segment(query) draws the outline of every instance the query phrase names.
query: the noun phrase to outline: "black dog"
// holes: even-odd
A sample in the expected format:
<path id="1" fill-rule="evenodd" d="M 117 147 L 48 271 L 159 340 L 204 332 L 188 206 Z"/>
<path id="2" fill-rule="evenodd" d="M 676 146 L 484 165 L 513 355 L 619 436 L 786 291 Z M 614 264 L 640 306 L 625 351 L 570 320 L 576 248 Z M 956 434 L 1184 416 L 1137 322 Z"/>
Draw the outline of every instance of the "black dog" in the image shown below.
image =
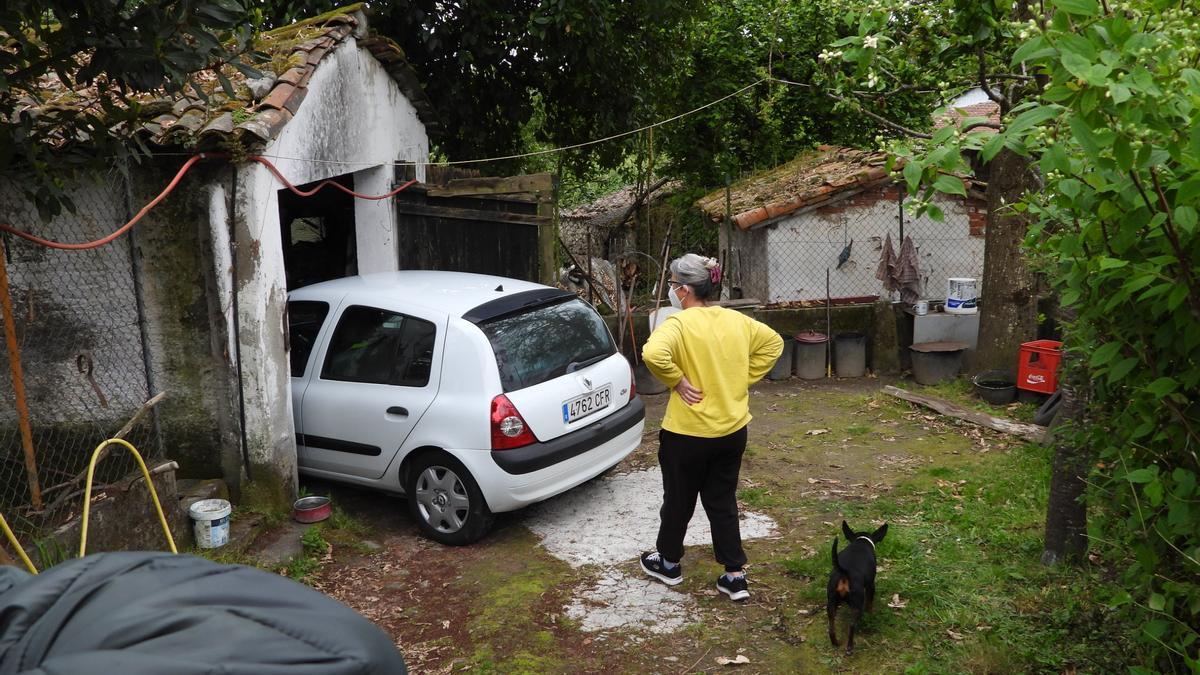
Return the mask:
<path id="1" fill-rule="evenodd" d="M 839 604 L 844 602 L 854 610 L 854 615 L 850 623 L 846 654 L 852 653 L 856 625 L 864 611 L 872 611 L 875 591 L 876 561 L 875 547 L 886 535 L 888 527 L 886 523 L 872 533 L 854 532 L 843 520 L 842 527 L 843 534 L 850 543 L 839 555 L 837 539 L 833 540 L 832 553 L 833 566 L 827 588 L 827 609 L 830 639 L 833 646 L 840 646 L 835 631 L 835 618 Z"/>

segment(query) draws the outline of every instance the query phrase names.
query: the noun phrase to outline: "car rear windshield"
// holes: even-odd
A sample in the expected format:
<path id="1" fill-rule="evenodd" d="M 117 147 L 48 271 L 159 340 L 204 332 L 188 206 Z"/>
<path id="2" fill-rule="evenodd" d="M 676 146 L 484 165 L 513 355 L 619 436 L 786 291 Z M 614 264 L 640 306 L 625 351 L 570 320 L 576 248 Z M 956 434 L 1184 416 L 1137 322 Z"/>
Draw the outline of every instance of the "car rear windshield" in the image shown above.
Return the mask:
<path id="1" fill-rule="evenodd" d="M 503 388 L 507 392 L 535 385 L 587 366 L 615 353 L 615 346 L 606 325 L 592 307 L 577 298 L 546 306 L 542 306 L 481 323 L 479 327 L 489 339 L 495 355 Z"/>

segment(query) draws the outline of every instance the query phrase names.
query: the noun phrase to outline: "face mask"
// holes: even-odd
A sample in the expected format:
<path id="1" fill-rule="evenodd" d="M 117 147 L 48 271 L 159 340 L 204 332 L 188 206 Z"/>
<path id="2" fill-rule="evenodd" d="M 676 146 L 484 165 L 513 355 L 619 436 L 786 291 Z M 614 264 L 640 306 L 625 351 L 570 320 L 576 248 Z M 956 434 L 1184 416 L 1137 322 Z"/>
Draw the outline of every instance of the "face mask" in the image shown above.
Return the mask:
<path id="1" fill-rule="evenodd" d="M 677 309 L 683 309 L 682 301 L 679 297 L 676 292 L 677 289 L 673 289 L 668 292 L 668 298 L 672 306 Z"/>

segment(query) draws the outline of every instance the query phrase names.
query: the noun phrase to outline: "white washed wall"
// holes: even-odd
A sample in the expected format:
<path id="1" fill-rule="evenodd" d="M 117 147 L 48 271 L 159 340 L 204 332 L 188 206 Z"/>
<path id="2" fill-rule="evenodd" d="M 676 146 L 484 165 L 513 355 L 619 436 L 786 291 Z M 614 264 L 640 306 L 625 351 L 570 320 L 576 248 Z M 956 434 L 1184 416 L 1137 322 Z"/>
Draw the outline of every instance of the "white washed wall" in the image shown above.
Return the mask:
<path id="1" fill-rule="evenodd" d="M 885 236 L 890 231 L 897 254 L 900 246 L 897 200 L 874 191 L 844 201 L 839 204 L 785 219 L 766 228 L 767 302 L 824 299 L 826 291 L 825 283 L 827 267 L 830 275 L 830 294 L 835 298 L 878 295 L 887 296 L 875 276 Z M 981 229 L 971 235 L 971 204 L 961 199 L 938 197 L 935 202 L 944 210 L 944 220 L 938 224 L 927 217 L 916 219 L 905 213 L 905 234 L 912 237 L 917 248 L 926 296 L 934 300 L 945 292 L 945 279 L 950 276 L 982 277 L 984 240 Z M 852 238 L 851 256 L 841 268 L 836 270 L 839 255 Z"/>
<path id="2" fill-rule="evenodd" d="M 350 38 L 322 61 L 308 84 L 308 93 L 297 114 L 263 153 L 295 185 L 355 172 L 356 190 L 366 193 L 381 193 L 391 189 L 393 171 L 387 165 L 399 161 L 424 161 L 428 154 L 428 138 L 414 108 L 377 60 Z M 278 190 L 283 188 L 264 166 L 252 164 L 238 167 L 238 191 L 234 218 L 237 225 L 241 346 L 250 459 L 256 464 L 271 463 L 294 475 L 294 439 L 288 381 L 288 361 L 283 350 L 283 313 L 287 298 L 278 205 Z M 360 273 L 392 270 L 396 266 L 394 223 L 390 202 L 357 202 L 355 211 Z M 225 227 L 225 221 L 214 211 L 213 228 Z M 424 179 L 424 166 L 417 166 L 417 178 Z"/>

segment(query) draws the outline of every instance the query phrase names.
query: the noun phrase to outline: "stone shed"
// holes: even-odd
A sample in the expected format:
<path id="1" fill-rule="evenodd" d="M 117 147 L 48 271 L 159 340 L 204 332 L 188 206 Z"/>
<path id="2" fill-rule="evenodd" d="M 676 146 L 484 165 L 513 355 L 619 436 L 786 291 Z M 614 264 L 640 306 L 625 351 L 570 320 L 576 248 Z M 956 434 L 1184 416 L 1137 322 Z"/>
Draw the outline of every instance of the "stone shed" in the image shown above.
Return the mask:
<path id="1" fill-rule="evenodd" d="M 968 198 L 939 196 L 934 199 L 945 215 L 941 223 L 926 216 L 915 218 L 902 208 L 903 188 L 894 182 L 886 167 L 886 154 L 833 146 L 820 146 L 779 167 L 741 179 L 729 188 L 729 226 L 721 230 L 721 250 L 726 252 L 734 297 L 755 298 L 767 304 L 823 302 L 826 296 L 826 273 L 829 277 L 829 294 L 837 304 L 889 299 L 876 275 L 883 246 L 889 235 L 895 251 L 899 251 L 904 236 L 911 237 L 917 250 L 923 296 L 934 300 L 945 293 L 946 277 L 982 277 L 986 211 L 983 196 L 970 189 Z M 696 205 L 716 223 L 724 222 L 726 215 L 726 190 L 721 188 L 700 199 Z"/>
<path id="2" fill-rule="evenodd" d="M 143 102 L 155 115 L 136 130 L 137 140 L 151 149 L 151 158 L 138 164 L 119 163 L 65 189 L 76 210 L 43 222 L 16 182 L 0 183 L 0 222 L 57 242 L 94 241 L 114 231 L 160 192 L 185 164 L 200 155 L 172 194 L 127 233 L 108 244 L 85 251 L 55 250 L 12 237 L 4 239 L 31 434 L 20 428 L 9 358 L 0 353 L 0 506 L 29 501 L 33 487 L 21 467 L 23 452 L 31 445 L 44 489 L 77 472 L 90 448 L 120 428 L 147 399 L 162 391 L 168 394 L 136 441 L 154 454 L 178 460 L 181 477 L 223 477 L 236 491 L 249 477 L 281 499 L 295 492 L 296 468 L 286 340 L 286 296 L 289 286 L 348 274 L 395 270 L 399 264 L 397 213 L 392 200 L 360 200 L 328 187 L 308 199 L 286 192 L 279 176 L 308 189 L 327 179 L 360 193 L 382 195 L 400 184 L 397 168 L 422 181 L 436 117 L 401 49 L 372 33 L 357 5 L 264 34 L 258 47 L 270 57 L 255 80 L 227 67 L 235 95 L 227 95 L 214 75 L 207 84 L 208 99 L 180 96 Z M 87 92 L 66 92 L 58 81 L 47 81 L 44 99 L 28 101 L 33 113 L 56 105 L 88 105 Z"/>

